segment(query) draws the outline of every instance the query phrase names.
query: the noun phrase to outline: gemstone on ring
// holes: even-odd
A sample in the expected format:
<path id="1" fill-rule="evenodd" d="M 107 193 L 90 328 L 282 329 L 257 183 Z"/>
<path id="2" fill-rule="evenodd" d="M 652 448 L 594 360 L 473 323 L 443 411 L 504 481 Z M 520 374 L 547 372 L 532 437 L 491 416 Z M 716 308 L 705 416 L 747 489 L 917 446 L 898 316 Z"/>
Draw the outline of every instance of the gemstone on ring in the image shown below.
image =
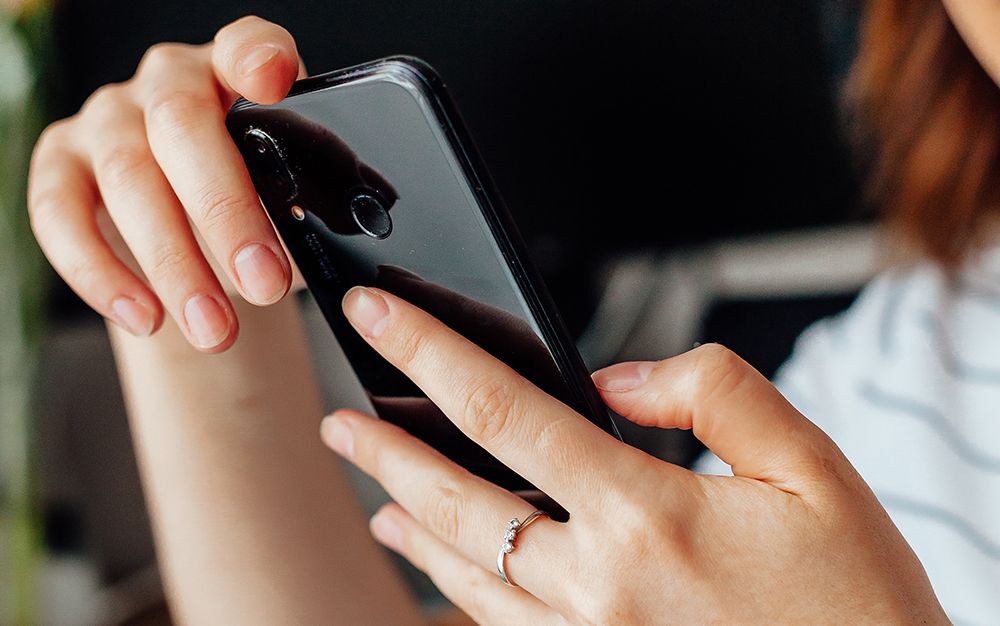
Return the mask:
<path id="1" fill-rule="evenodd" d="M 503 582 L 509 586 L 517 587 L 516 583 L 512 582 L 507 574 L 506 569 L 506 557 L 514 551 L 516 547 L 516 543 L 519 532 L 523 530 L 529 525 L 542 517 L 549 517 L 547 512 L 540 510 L 536 510 L 525 518 L 523 522 L 516 518 L 509 520 L 504 535 L 504 540 L 497 555 L 497 573 Z"/>

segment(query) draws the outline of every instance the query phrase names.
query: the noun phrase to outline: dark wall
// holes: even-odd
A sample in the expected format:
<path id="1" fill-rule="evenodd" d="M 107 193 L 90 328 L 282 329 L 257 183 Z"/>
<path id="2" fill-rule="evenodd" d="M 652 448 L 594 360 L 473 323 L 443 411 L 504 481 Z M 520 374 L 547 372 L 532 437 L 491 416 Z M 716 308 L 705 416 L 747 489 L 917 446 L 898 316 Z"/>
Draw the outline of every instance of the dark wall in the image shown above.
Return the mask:
<path id="1" fill-rule="evenodd" d="M 640 246 L 667 246 L 719 236 L 841 221 L 855 202 L 845 152 L 836 132 L 833 88 L 815 3 L 798 0 L 674 0 L 670 2 L 571 0 L 432 0 L 417 2 L 308 1 L 304 2 L 108 1 L 63 1 L 58 10 L 59 55 L 64 72 L 58 114 L 72 113 L 99 84 L 128 78 L 145 48 L 160 40 L 206 42 L 218 27 L 240 15 L 254 13 L 279 22 L 297 36 L 303 56 L 313 73 L 396 53 L 416 54 L 437 67 L 449 84 L 492 171 L 570 323 L 578 329 L 588 317 L 594 267 L 609 253 Z"/>

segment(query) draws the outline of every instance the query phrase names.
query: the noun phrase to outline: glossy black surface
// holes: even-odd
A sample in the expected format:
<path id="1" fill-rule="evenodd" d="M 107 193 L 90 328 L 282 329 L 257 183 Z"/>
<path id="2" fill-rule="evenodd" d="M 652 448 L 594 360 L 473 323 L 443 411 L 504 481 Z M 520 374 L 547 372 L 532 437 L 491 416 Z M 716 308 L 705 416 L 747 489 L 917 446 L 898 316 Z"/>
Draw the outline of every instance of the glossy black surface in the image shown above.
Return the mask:
<path id="1" fill-rule="evenodd" d="M 515 230 L 484 174 L 442 85 L 430 69 L 412 59 L 390 59 L 301 81 L 282 103 L 265 107 L 238 101 L 226 122 L 247 163 L 258 193 L 381 418 L 397 423 L 471 471 L 513 490 L 530 486 L 461 434 L 407 378 L 376 354 L 347 323 L 339 305 L 346 290 L 358 284 L 383 288 L 425 309 L 609 432 L 617 432 L 535 274 L 525 263 Z"/>

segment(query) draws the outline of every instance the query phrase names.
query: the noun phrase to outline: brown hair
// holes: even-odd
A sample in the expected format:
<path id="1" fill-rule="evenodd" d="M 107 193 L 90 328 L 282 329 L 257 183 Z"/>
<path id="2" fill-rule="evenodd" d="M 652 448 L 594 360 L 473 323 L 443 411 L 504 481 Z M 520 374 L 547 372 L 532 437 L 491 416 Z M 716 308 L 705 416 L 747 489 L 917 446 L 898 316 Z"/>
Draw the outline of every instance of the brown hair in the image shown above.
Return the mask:
<path id="1" fill-rule="evenodd" d="M 872 157 L 868 200 L 883 211 L 889 231 L 908 248 L 951 267 L 958 263 L 976 244 L 983 217 L 1000 208 L 1000 91 L 956 31 L 940 0 L 869 0 L 861 32 L 859 53 L 848 84 L 847 99 L 861 130 L 859 137 L 863 151 Z"/>

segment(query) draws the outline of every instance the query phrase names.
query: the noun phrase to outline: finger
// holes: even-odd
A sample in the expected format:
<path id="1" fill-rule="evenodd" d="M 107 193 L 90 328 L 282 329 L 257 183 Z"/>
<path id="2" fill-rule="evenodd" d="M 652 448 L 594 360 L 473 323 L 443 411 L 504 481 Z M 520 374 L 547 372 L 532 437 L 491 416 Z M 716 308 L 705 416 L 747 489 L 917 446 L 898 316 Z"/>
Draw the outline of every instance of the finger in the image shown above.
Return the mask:
<path id="1" fill-rule="evenodd" d="M 95 219 L 98 195 L 91 171 L 80 157 L 66 149 L 54 147 L 56 141 L 48 131 L 40 140 L 33 156 L 29 181 L 28 204 L 32 228 L 41 247 L 56 271 L 77 294 L 93 309 L 137 336 L 148 336 L 162 324 L 163 311 L 160 303 L 150 288 L 118 258 L 100 232 Z"/>
<path id="2" fill-rule="evenodd" d="M 145 137 L 142 112 L 131 102 L 110 95 L 84 110 L 90 132 L 80 140 L 88 147 L 96 181 L 107 210 L 119 233 L 161 299 L 192 345 L 201 350 L 211 352 L 224 350 L 235 340 L 237 327 L 236 317 L 222 288 L 204 257 L 179 202 L 156 163 Z"/>
<path id="3" fill-rule="evenodd" d="M 280 26 L 254 16 L 247 16 L 224 27 L 216 34 L 212 48 L 212 64 L 220 83 L 251 101 L 266 104 L 275 103 L 285 96 L 302 68 L 294 39 L 289 32 Z"/>
<path id="4" fill-rule="evenodd" d="M 697 438 L 733 468 L 734 474 L 765 481 L 794 490 L 803 474 L 823 471 L 823 460 L 841 455 L 826 435 L 791 406 L 768 380 L 732 352 L 713 343 L 662 362 L 624 363 L 615 365 L 595 373 L 594 380 L 610 409 L 639 424 L 667 428 L 692 429 Z"/>
<path id="5" fill-rule="evenodd" d="M 371 533 L 382 544 L 400 554 L 430 577 L 442 594 L 480 624 L 565 624 L 561 616 L 525 590 L 506 586 L 496 574 L 488 571 L 466 559 L 429 531 L 397 505 L 389 504 L 378 511 L 371 521 Z"/>
<path id="6" fill-rule="evenodd" d="M 525 320 L 499 308 L 480 302 L 436 284 L 425 281 L 418 276 L 402 268 L 390 265 L 381 265 L 378 270 L 374 286 L 398 296 L 435 316 L 438 320 L 510 366 L 543 390 L 552 393 L 564 383 L 553 366 L 546 347 Z"/>
<path id="7" fill-rule="evenodd" d="M 161 48 L 160 59 L 151 56 L 141 76 L 140 98 L 145 114 L 147 139 L 157 163 L 209 249 L 233 284 L 249 302 L 259 305 L 271 304 L 281 299 L 288 290 L 291 274 L 290 265 L 253 187 L 244 164 L 224 125 L 224 113 L 213 92 L 215 82 L 210 70 L 199 57 L 200 49 Z"/>
<path id="8" fill-rule="evenodd" d="M 380 354 L 404 373 L 468 436 L 506 465 L 571 511 L 587 507 L 600 507 L 601 492 L 608 484 L 607 475 L 632 465 L 632 450 L 554 398 L 544 393 L 510 368 L 421 310 L 384 291 L 357 287 L 347 293 L 343 305 L 345 313 L 355 328 Z"/>
<path id="9" fill-rule="evenodd" d="M 487 571 L 495 571 L 497 558 L 510 518 L 524 519 L 535 509 L 522 499 L 464 470 L 422 442 L 392 424 L 357 412 L 344 410 L 333 414 L 324 421 L 321 431 L 324 442 L 378 481 L 390 496 L 442 541 Z M 573 553 L 573 542 L 564 525 L 549 519 L 540 519 L 530 526 L 516 544 L 516 550 L 506 557 L 507 571 L 519 584 L 548 601 L 558 601 L 558 595 L 549 583 L 559 572 L 553 568 L 555 555 Z"/>

